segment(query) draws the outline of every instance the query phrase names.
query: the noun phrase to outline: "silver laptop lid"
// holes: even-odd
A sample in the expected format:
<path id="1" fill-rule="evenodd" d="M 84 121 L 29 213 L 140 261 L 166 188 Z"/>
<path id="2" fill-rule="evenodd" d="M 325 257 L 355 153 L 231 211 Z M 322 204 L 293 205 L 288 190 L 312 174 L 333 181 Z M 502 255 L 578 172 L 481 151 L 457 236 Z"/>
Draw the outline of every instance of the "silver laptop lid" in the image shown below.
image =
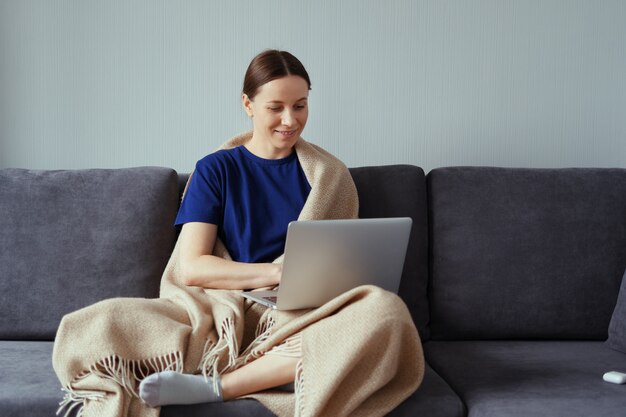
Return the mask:
<path id="1" fill-rule="evenodd" d="M 369 284 L 397 293 L 399 288 L 412 222 L 412 218 L 401 218 L 301 221 L 291 222 L 288 227 L 282 276 L 278 293 L 277 308 L 283 310 L 317 307 L 346 291 L 358 286 Z"/>

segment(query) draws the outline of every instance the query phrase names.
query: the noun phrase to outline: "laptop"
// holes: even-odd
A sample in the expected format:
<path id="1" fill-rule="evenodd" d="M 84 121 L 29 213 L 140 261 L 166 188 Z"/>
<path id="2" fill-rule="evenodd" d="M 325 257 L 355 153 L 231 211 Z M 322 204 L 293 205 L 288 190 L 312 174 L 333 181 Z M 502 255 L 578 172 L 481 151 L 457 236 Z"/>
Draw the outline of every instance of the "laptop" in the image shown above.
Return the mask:
<path id="1" fill-rule="evenodd" d="M 406 217 L 400 218 L 385 218 L 334 220 L 293 221 L 288 225 L 281 281 L 278 289 L 269 291 L 248 291 L 241 293 L 246 298 L 278 310 L 289 310 L 319 307 L 342 293 L 361 285 L 375 285 L 394 293 L 398 292 L 413 219 Z"/>

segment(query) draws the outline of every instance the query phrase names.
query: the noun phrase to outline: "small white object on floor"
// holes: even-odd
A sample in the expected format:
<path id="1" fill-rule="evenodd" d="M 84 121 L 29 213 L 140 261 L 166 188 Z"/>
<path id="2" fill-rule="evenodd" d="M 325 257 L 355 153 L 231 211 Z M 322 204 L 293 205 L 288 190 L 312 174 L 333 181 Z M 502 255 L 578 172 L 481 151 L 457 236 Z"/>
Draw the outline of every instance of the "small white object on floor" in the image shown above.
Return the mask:
<path id="1" fill-rule="evenodd" d="M 603 380 L 610 383 L 617 384 L 625 384 L 626 382 L 626 373 L 619 372 L 615 371 L 610 371 L 612 372 L 608 372 L 603 375 Z"/>

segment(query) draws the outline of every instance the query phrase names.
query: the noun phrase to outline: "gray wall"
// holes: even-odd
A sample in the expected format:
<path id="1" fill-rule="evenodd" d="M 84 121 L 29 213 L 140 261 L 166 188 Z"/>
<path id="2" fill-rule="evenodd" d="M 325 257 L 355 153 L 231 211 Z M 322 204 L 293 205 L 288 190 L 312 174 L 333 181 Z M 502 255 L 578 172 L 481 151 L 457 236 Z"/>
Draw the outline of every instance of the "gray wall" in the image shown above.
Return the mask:
<path id="1" fill-rule="evenodd" d="M 407 163 L 422 166 L 425 170 L 448 165 L 478 165 L 548 167 L 583 166 L 626 167 L 626 0 L 472 0 L 462 1 L 428 0 L 206 1 L 0 0 L 0 167 L 51 169 L 161 165 L 189 172 L 196 160 L 215 149 L 225 139 L 251 127 L 240 106 L 241 78 L 250 59 L 264 48 L 285 48 L 301 58 L 313 80 L 310 119 L 303 136 L 333 152 L 350 166 Z"/>

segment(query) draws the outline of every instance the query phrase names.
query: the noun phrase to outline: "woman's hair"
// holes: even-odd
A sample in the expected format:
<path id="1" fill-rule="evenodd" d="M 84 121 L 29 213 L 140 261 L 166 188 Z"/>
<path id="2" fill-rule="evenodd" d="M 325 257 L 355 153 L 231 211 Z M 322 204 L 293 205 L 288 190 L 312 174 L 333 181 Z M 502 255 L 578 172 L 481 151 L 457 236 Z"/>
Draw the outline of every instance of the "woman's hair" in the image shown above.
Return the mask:
<path id="1" fill-rule="evenodd" d="M 250 100 L 252 100 L 261 86 L 273 80 L 291 75 L 299 76 L 303 78 L 307 83 L 309 90 L 311 89 L 311 84 L 308 73 L 300 61 L 294 56 L 288 52 L 276 50 L 266 50 L 253 58 L 249 65 L 244 78 L 243 87 L 243 93 L 247 95 Z"/>

